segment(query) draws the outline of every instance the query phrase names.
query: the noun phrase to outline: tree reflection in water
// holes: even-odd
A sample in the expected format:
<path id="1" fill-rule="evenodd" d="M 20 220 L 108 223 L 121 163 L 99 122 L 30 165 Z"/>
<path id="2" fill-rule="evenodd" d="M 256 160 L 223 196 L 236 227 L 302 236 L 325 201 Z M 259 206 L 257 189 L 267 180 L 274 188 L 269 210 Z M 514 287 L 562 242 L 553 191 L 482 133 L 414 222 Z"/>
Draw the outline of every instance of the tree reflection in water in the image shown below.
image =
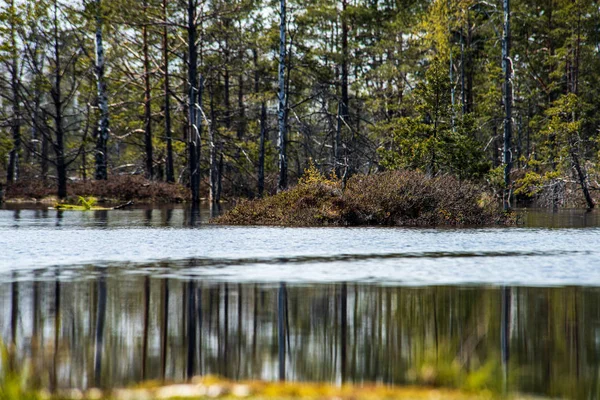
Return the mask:
<path id="1" fill-rule="evenodd" d="M 600 366 L 600 325 L 600 289 L 581 287 L 550 288 L 524 287 L 397 287 L 348 283 L 308 285 L 270 284 L 233 284 L 129 274 L 119 269 L 89 267 L 91 279 L 70 281 L 68 271 L 55 271 L 52 279 L 38 271 L 28 276 L 13 274 L 11 282 L 0 284 L 0 330 L 3 342 L 14 345 L 17 364 L 29 363 L 37 383 L 50 389 L 59 387 L 122 386 L 146 379 L 185 380 L 196 374 L 219 374 L 232 379 L 282 379 L 300 381 L 407 383 L 465 386 L 476 384 L 475 375 L 494 390 L 516 390 L 551 395 L 594 395 Z"/>

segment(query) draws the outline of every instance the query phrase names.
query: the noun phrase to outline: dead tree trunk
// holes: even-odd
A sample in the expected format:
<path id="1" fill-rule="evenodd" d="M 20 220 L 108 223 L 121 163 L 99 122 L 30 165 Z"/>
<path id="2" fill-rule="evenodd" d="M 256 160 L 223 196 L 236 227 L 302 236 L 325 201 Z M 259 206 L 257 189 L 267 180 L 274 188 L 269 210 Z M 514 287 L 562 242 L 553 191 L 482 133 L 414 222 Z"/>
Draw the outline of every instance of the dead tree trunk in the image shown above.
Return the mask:
<path id="1" fill-rule="evenodd" d="M 280 0 L 280 47 L 278 80 L 279 78 L 278 109 L 279 137 L 278 136 L 279 158 L 278 162 L 279 166 L 278 193 L 288 188 L 288 179 L 287 172 L 288 164 L 286 148 L 287 144 L 286 119 L 286 96 L 285 83 L 286 61 L 286 41 L 285 37 L 286 29 L 286 0 Z"/>
<path id="2" fill-rule="evenodd" d="M 142 27 L 142 44 L 144 76 L 144 127 L 145 149 L 145 159 L 146 177 L 151 180 L 153 179 L 153 157 L 152 134 L 152 126 L 151 93 L 150 70 L 150 63 L 148 49 L 148 27 L 145 22 Z M 147 15 L 148 1 L 144 0 L 143 3 L 144 14 Z"/>
<path id="3" fill-rule="evenodd" d="M 7 173 L 7 183 L 9 184 L 17 180 L 19 173 L 19 159 L 21 148 L 21 117 L 20 102 L 18 89 L 19 83 L 19 55 L 17 49 L 17 43 L 16 22 L 14 19 L 16 16 L 16 9 L 14 0 L 11 0 L 10 4 L 11 16 L 10 28 L 11 44 L 11 63 L 10 70 L 12 98 L 12 112 L 13 112 L 11 124 L 12 139 L 13 143 L 9 155 L 9 161 Z"/>
<path id="4" fill-rule="evenodd" d="M 170 83 L 169 60 L 168 37 L 168 32 L 167 21 L 168 17 L 167 8 L 167 0 L 163 0 L 163 17 L 164 21 L 162 43 L 164 70 L 164 85 L 165 129 L 165 133 L 167 149 L 166 172 L 166 178 L 167 182 L 171 183 L 175 182 L 172 140 L 170 104 Z"/>
<path id="5" fill-rule="evenodd" d="M 266 104 L 263 98 L 260 105 L 260 126 L 259 149 L 257 172 L 257 193 L 259 198 L 264 196 L 264 174 L 265 152 L 266 121 Z M 255 48 L 253 51 L 253 56 L 255 72 L 254 83 L 254 92 L 257 96 L 260 91 L 260 76 L 261 72 L 258 61 L 258 52 Z"/>
<path id="6" fill-rule="evenodd" d="M 504 125 L 504 141 L 503 152 L 504 174 L 505 191 L 503 204 L 506 211 L 510 208 L 510 196 L 511 190 L 510 186 L 511 182 L 510 176 L 512 165 L 511 141 L 512 133 L 512 64 L 510 57 L 510 42 L 511 38 L 510 29 L 510 0 L 503 0 L 504 18 L 504 31 L 502 43 L 502 61 L 504 80 L 504 106 L 505 110 Z"/>
<path id="7" fill-rule="evenodd" d="M 188 0 L 187 14 L 188 20 L 187 26 L 188 42 L 188 152 L 189 184 L 192 194 L 192 203 L 197 204 L 200 200 L 200 194 L 199 190 L 200 182 L 200 166 L 199 159 L 200 139 L 197 114 L 197 102 L 198 86 L 197 81 L 198 67 L 197 40 L 196 11 L 196 0 Z"/>
<path id="8" fill-rule="evenodd" d="M 104 77 L 105 64 L 103 43 L 102 18 L 102 0 L 96 0 L 96 31 L 95 38 L 96 52 L 95 69 L 97 85 L 98 106 L 100 110 L 100 117 L 97 134 L 96 143 L 96 152 L 95 156 L 96 168 L 95 178 L 98 180 L 107 180 L 107 146 L 109 131 L 109 123 L 108 104 L 106 83 Z"/>

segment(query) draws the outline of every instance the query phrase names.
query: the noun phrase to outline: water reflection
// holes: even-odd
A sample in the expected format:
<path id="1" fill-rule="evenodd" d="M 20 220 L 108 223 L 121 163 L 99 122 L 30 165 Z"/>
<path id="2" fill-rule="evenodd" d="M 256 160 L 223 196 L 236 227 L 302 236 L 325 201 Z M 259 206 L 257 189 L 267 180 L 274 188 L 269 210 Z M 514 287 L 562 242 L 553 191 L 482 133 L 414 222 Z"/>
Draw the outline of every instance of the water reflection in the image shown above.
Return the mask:
<path id="1" fill-rule="evenodd" d="M 37 272 L 27 282 L 21 278 L 0 285 L 0 331 L 4 342 L 15 344 L 19 366 L 27 362 L 40 384 L 51 389 L 61 387 L 120 386 L 147 379 L 183 380 L 197 374 L 218 374 L 234 379 L 281 379 L 305 381 L 405 383 L 464 385 L 477 377 L 495 390 L 507 389 L 557 396 L 596 397 L 600 367 L 600 289 L 580 287 L 552 288 L 504 287 L 394 287 L 354 284 L 291 285 L 282 283 L 273 285 L 219 283 L 192 279 L 180 280 L 113 274 L 110 268 L 87 280 L 64 281 L 56 274 L 53 280 L 37 280 Z"/>
<path id="2" fill-rule="evenodd" d="M 33 208 L 29 205 L 7 204 L 0 208 L 0 227 L 5 223 L 11 222 L 10 226 L 15 228 L 22 227 L 83 227 L 90 228 L 107 227 L 111 228 L 136 226 L 143 227 L 192 227 L 208 223 L 210 219 L 220 215 L 226 207 L 219 205 L 208 206 L 203 204 L 197 207 L 178 205 L 152 206 L 140 206 L 135 208 L 119 210 L 89 211 L 68 211 L 49 209 L 48 206 Z M 9 212 L 11 217 L 7 218 Z"/>
<path id="3" fill-rule="evenodd" d="M 524 226 L 533 227 L 556 228 L 587 228 L 600 226 L 600 214 L 597 210 L 573 209 L 559 209 L 553 211 L 549 209 L 522 209 L 517 211 L 520 221 Z"/>
<path id="4" fill-rule="evenodd" d="M 208 223 L 210 219 L 216 217 L 234 205 L 229 203 L 219 204 L 203 203 L 195 207 L 187 205 L 139 205 L 132 208 L 108 211 L 81 212 L 65 211 L 49 209 L 48 205 L 34 204 L 9 204 L 0 204 L 0 227 L 3 220 L 10 219 L 13 227 L 32 226 L 47 226 L 51 223 L 56 226 L 113 227 L 143 226 L 150 227 L 191 227 Z M 518 222 L 521 226 L 537 228 L 579 228 L 600 227 L 600 212 L 596 210 L 590 211 L 583 209 L 562 209 L 553 211 L 546 209 L 518 209 Z M 7 218 L 9 212 L 11 217 Z"/>

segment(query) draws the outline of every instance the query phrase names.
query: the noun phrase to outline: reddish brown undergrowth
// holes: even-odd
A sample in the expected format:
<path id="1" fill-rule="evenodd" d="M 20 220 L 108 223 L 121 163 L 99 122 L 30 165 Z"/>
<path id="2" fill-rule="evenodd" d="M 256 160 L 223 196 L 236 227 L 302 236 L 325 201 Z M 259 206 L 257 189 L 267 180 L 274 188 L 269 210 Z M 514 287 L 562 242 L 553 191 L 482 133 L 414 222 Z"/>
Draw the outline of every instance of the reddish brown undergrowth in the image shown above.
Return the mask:
<path id="1" fill-rule="evenodd" d="M 164 203 L 183 202 L 189 200 L 190 196 L 189 190 L 182 185 L 148 180 L 141 176 L 122 175 L 124 176 L 115 175 L 104 181 L 88 180 L 84 181 L 68 182 L 68 197 L 75 197 L 79 196 L 88 197 L 96 197 L 99 201 L 112 202 L 131 200 L 140 203 Z M 52 181 L 44 182 L 40 180 L 31 179 L 20 181 L 11 185 L 6 188 L 5 199 L 39 200 L 56 195 L 56 184 Z"/>
<path id="2" fill-rule="evenodd" d="M 296 187 L 273 196 L 251 201 L 242 201 L 233 209 L 214 221 L 221 224 L 246 225 L 318 226 L 359 226 L 364 225 L 387 226 L 437 226 L 441 225 L 460 226 L 475 226 L 512 223 L 512 218 L 500 210 L 495 200 L 481 187 L 475 184 L 459 180 L 451 176 L 429 177 L 423 173 L 415 171 L 392 171 L 370 175 L 356 175 L 349 179 L 344 190 L 340 181 L 323 177 L 313 170 L 309 169 L 304 177 Z"/>

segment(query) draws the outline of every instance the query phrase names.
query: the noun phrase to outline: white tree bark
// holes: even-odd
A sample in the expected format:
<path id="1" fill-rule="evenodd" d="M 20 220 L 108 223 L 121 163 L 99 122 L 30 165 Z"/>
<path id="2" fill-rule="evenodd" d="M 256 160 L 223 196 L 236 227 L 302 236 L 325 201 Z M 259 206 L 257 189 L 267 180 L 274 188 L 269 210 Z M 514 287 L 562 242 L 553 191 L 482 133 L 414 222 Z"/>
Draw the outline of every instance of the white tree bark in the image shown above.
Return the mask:
<path id="1" fill-rule="evenodd" d="M 108 103 L 106 82 L 104 78 L 105 62 L 103 42 L 102 22 L 102 7 L 101 0 L 95 0 L 96 12 L 96 24 L 95 47 L 96 51 L 95 70 L 97 85 L 98 106 L 100 111 L 100 117 L 98 127 L 96 142 L 96 153 L 95 157 L 96 163 L 96 172 L 95 177 L 99 180 L 107 179 L 107 146 L 109 131 L 109 122 Z"/>

